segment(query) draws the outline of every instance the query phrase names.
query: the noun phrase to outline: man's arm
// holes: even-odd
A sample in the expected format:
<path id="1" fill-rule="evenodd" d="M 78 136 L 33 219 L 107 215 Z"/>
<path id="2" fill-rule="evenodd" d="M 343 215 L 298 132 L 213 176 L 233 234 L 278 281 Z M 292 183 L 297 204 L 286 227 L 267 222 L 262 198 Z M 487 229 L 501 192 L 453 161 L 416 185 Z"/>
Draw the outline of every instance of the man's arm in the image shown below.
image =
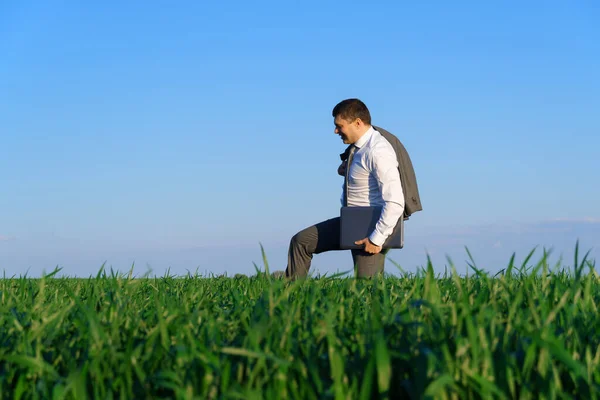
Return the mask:
<path id="1" fill-rule="evenodd" d="M 371 159 L 372 173 L 377 181 L 382 194 L 382 197 L 385 202 L 380 218 L 377 223 L 374 230 L 369 236 L 369 240 L 377 246 L 382 246 L 385 241 L 393 231 L 394 228 L 404 211 L 405 202 L 398 167 L 398 163 L 396 155 L 393 148 L 376 148 L 372 154 Z"/>

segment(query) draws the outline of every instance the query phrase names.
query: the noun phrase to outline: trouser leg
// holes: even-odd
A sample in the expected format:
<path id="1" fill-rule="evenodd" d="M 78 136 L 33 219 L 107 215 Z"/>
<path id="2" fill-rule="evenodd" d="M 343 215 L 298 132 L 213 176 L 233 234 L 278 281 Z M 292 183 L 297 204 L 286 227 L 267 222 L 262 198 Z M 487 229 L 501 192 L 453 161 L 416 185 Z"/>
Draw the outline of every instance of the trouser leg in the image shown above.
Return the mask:
<path id="1" fill-rule="evenodd" d="M 382 250 L 379 254 L 370 254 L 361 249 L 353 249 L 352 252 L 353 263 L 357 271 L 357 277 L 361 278 L 372 277 L 378 274 L 383 274 L 385 259 L 387 253 L 387 249 Z"/>
<path id="2" fill-rule="evenodd" d="M 286 277 L 291 278 L 301 278 L 307 276 L 312 262 L 313 255 L 328 251 L 336 250 L 340 250 L 340 218 L 336 217 L 321 222 L 306 228 L 302 230 L 292 237 L 289 247 L 288 254 L 288 263 L 286 271 Z"/>

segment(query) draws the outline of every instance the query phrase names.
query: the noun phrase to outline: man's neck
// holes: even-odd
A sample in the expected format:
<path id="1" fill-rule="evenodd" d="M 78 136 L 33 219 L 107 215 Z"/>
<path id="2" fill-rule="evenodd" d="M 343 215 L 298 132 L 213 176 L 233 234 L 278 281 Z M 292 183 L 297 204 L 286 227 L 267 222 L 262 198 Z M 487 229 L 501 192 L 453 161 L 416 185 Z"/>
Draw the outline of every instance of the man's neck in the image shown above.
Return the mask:
<path id="1" fill-rule="evenodd" d="M 356 145 L 361 142 L 361 141 L 366 134 L 368 133 L 372 126 L 370 125 L 369 125 L 365 127 L 363 131 L 354 143 L 354 145 Z"/>

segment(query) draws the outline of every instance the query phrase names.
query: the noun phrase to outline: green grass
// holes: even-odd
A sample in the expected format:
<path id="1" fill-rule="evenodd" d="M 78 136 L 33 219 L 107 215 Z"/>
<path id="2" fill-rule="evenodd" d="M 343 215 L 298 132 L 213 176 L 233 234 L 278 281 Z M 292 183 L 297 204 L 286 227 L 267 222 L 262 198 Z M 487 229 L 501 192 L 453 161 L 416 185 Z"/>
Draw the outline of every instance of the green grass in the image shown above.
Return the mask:
<path id="1" fill-rule="evenodd" d="M 52 274 L 41 279 L 21 278 L 0 280 L 0 397 L 5 398 L 101 398 L 261 399 L 492 398 L 552 399 L 557 398 L 597 398 L 600 391 L 600 281 L 587 257 L 579 261 L 576 248 L 575 266 L 564 271 L 548 265 L 546 254 L 535 264 L 514 265 L 514 258 L 503 272 L 491 277 L 471 264 L 469 276 L 459 276 L 452 266 L 446 275 L 435 275 L 431 264 L 417 274 L 368 280 L 337 277 L 322 277 L 291 282 L 264 274 L 242 278 L 186 276 L 136 279 L 100 270 L 97 277 L 88 279 L 60 278 Z"/>

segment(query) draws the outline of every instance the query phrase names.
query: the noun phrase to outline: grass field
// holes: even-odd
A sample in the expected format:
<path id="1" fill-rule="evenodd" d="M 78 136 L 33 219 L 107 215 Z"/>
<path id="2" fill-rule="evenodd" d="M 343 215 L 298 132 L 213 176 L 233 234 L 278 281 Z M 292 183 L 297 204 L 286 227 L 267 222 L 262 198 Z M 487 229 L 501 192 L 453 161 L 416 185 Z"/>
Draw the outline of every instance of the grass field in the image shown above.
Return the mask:
<path id="1" fill-rule="evenodd" d="M 516 266 L 513 260 L 499 275 L 489 276 L 472 265 L 468 275 L 460 276 L 451 267 L 446 274 L 435 275 L 431 263 L 418 274 L 363 281 L 345 277 L 323 277 L 291 282 L 264 273 L 251 277 L 169 277 L 136 279 L 100 270 L 97 277 L 82 279 L 56 277 L 3 279 L 0 283 L 0 395 L 4 398 L 98 398 L 264 399 L 493 398 L 553 399 L 558 398 L 598 399 L 600 390 L 600 280 L 594 272 L 594 263 L 575 251 L 574 266 L 564 269 L 549 264 L 543 255 L 534 263 L 532 255 Z"/>

